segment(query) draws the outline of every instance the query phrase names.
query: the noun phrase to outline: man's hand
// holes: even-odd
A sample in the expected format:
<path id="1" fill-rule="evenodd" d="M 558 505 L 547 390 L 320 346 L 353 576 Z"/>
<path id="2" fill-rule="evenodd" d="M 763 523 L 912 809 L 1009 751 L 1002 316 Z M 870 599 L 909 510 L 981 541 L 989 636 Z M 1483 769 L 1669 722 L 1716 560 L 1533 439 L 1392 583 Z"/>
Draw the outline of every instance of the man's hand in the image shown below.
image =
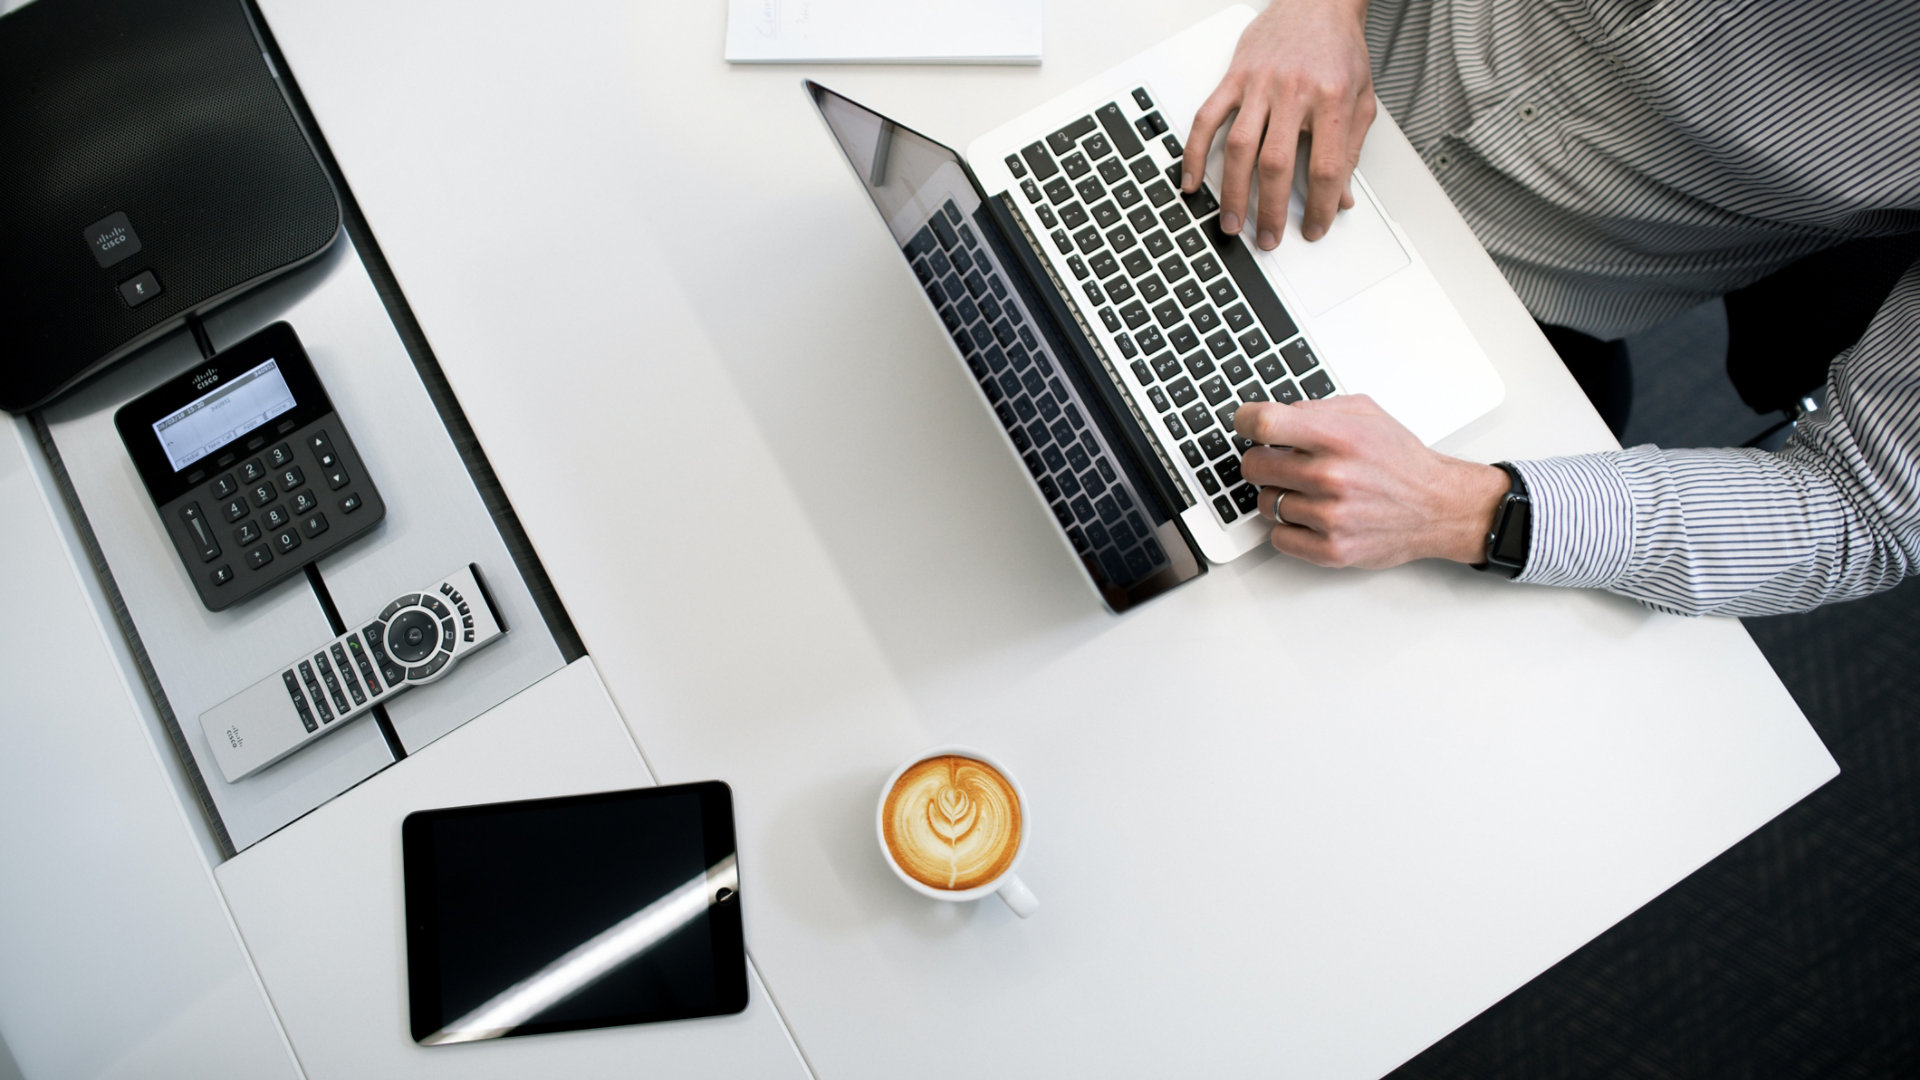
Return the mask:
<path id="1" fill-rule="evenodd" d="M 1257 243 L 1262 250 L 1275 248 L 1283 235 L 1299 137 L 1304 131 L 1312 136 L 1302 233 L 1310 241 L 1325 234 L 1337 210 L 1353 206 L 1349 181 L 1376 110 L 1364 33 L 1366 0 L 1275 0 L 1245 28 L 1227 75 L 1194 117 L 1184 155 L 1182 188 L 1191 194 L 1203 179 L 1206 158 L 1218 129 L 1238 110 L 1226 137 L 1220 225 L 1227 234 L 1239 233 L 1246 215 L 1251 178 L 1257 166 L 1262 192 L 1257 217 Z"/>
<path id="2" fill-rule="evenodd" d="M 1285 496 L 1270 541 L 1279 551 L 1323 566 L 1388 567 L 1421 558 L 1438 557 L 1469 563 L 1482 562 L 1495 508 L 1511 482 L 1504 470 L 1435 453 L 1363 394 L 1305 401 L 1295 405 L 1251 403 L 1240 406 L 1234 423 L 1240 435 L 1260 444 L 1246 453 L 1241 470 L 1248 480 L 1261 486 L 1259 513 L 1273 518 L 1276 499 Z"/>

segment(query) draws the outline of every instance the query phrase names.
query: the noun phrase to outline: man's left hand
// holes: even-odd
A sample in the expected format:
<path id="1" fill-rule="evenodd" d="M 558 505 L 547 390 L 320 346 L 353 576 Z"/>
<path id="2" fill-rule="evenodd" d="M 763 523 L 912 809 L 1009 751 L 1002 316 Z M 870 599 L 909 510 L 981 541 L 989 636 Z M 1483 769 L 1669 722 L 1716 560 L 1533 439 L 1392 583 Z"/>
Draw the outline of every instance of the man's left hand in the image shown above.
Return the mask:
<path id="1" fill-rule="evenodd" d="M 1468 563 L 1482 562 L 1494 510 L 1511 482 L 1503 470 L 1446 456 L 1430 449 L 1365 395 L 1347 395 L 1293 404 L 1251 403 L 1240 406 L 1234 424 L 1241 435 L 1259 444 L 1246 453 L 1241 470 L 1246 479 L 1262 487 L 1258 512 L 1273 518 L 1276 499 L 1280 499 L 1280 516 L 1270 536 L 1275 549 L 1323 566 L 1384 568 L 1423 558 L 1446 558 Z"/>

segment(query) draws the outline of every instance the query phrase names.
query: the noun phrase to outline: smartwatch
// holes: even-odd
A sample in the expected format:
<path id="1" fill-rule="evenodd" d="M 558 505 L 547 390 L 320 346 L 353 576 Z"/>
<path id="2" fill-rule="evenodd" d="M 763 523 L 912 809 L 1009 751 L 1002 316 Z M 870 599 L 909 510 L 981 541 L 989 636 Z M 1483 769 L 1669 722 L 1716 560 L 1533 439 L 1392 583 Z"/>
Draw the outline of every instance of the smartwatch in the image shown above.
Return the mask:
<path id="1" fill-rule="evenodd" d="M 1494 465 L 1506 472 L 1510 479 L 1510 487 L 1496 506 L 1487 540 L 1484 561 L 1474 565 L 1474 569 L 1497 572 L 1508 578 L 1516 578 L 1524 571 L 1530 547 L 1531 531 L 1530 503 L 1523 477 L 1514 466 L 1506 462 L 1499 462 Z"/>

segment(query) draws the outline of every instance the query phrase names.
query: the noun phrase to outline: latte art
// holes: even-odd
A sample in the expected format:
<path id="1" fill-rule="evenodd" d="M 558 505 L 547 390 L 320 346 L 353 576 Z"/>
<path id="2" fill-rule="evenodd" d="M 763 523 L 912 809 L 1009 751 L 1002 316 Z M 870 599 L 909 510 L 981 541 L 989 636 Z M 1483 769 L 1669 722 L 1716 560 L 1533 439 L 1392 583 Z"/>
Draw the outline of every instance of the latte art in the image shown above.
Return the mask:
<path id="1" fill-rule="evenodd" d="M 1008 869 L 1019 850 L 1021 833 L 1020 802 L 1010 782 L 990 765 L 964 756 L 944 755 L 914 763 L 900 776 L 887 796 L 882 813 L 883 835 L 889 851 L 903 872 L 931 888 L 960 891 L 991 883 Z"/>

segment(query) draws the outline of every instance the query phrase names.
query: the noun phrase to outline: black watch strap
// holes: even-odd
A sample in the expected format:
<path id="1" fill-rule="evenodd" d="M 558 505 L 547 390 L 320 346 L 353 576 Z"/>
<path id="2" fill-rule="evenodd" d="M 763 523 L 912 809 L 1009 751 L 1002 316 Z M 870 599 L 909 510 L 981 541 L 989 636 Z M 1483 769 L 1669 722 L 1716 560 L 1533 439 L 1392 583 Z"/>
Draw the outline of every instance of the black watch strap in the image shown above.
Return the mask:
<path id="1" fill-rule="evenodd" d="M 1516 578 L 1524 571 L 1530 547 L 1531 533 L 1531 515 L 1530 502 L 1524 480 L 1518 470 L 1508 462 L 1499 462 L 1495 465 L 1507 473 L 1510 481 L 1509 489 L 1497 504 L 1488 536 L 1484 561 L 1475 565 L 1475 569 L 1500 573 L 1507 578 Z"/>

